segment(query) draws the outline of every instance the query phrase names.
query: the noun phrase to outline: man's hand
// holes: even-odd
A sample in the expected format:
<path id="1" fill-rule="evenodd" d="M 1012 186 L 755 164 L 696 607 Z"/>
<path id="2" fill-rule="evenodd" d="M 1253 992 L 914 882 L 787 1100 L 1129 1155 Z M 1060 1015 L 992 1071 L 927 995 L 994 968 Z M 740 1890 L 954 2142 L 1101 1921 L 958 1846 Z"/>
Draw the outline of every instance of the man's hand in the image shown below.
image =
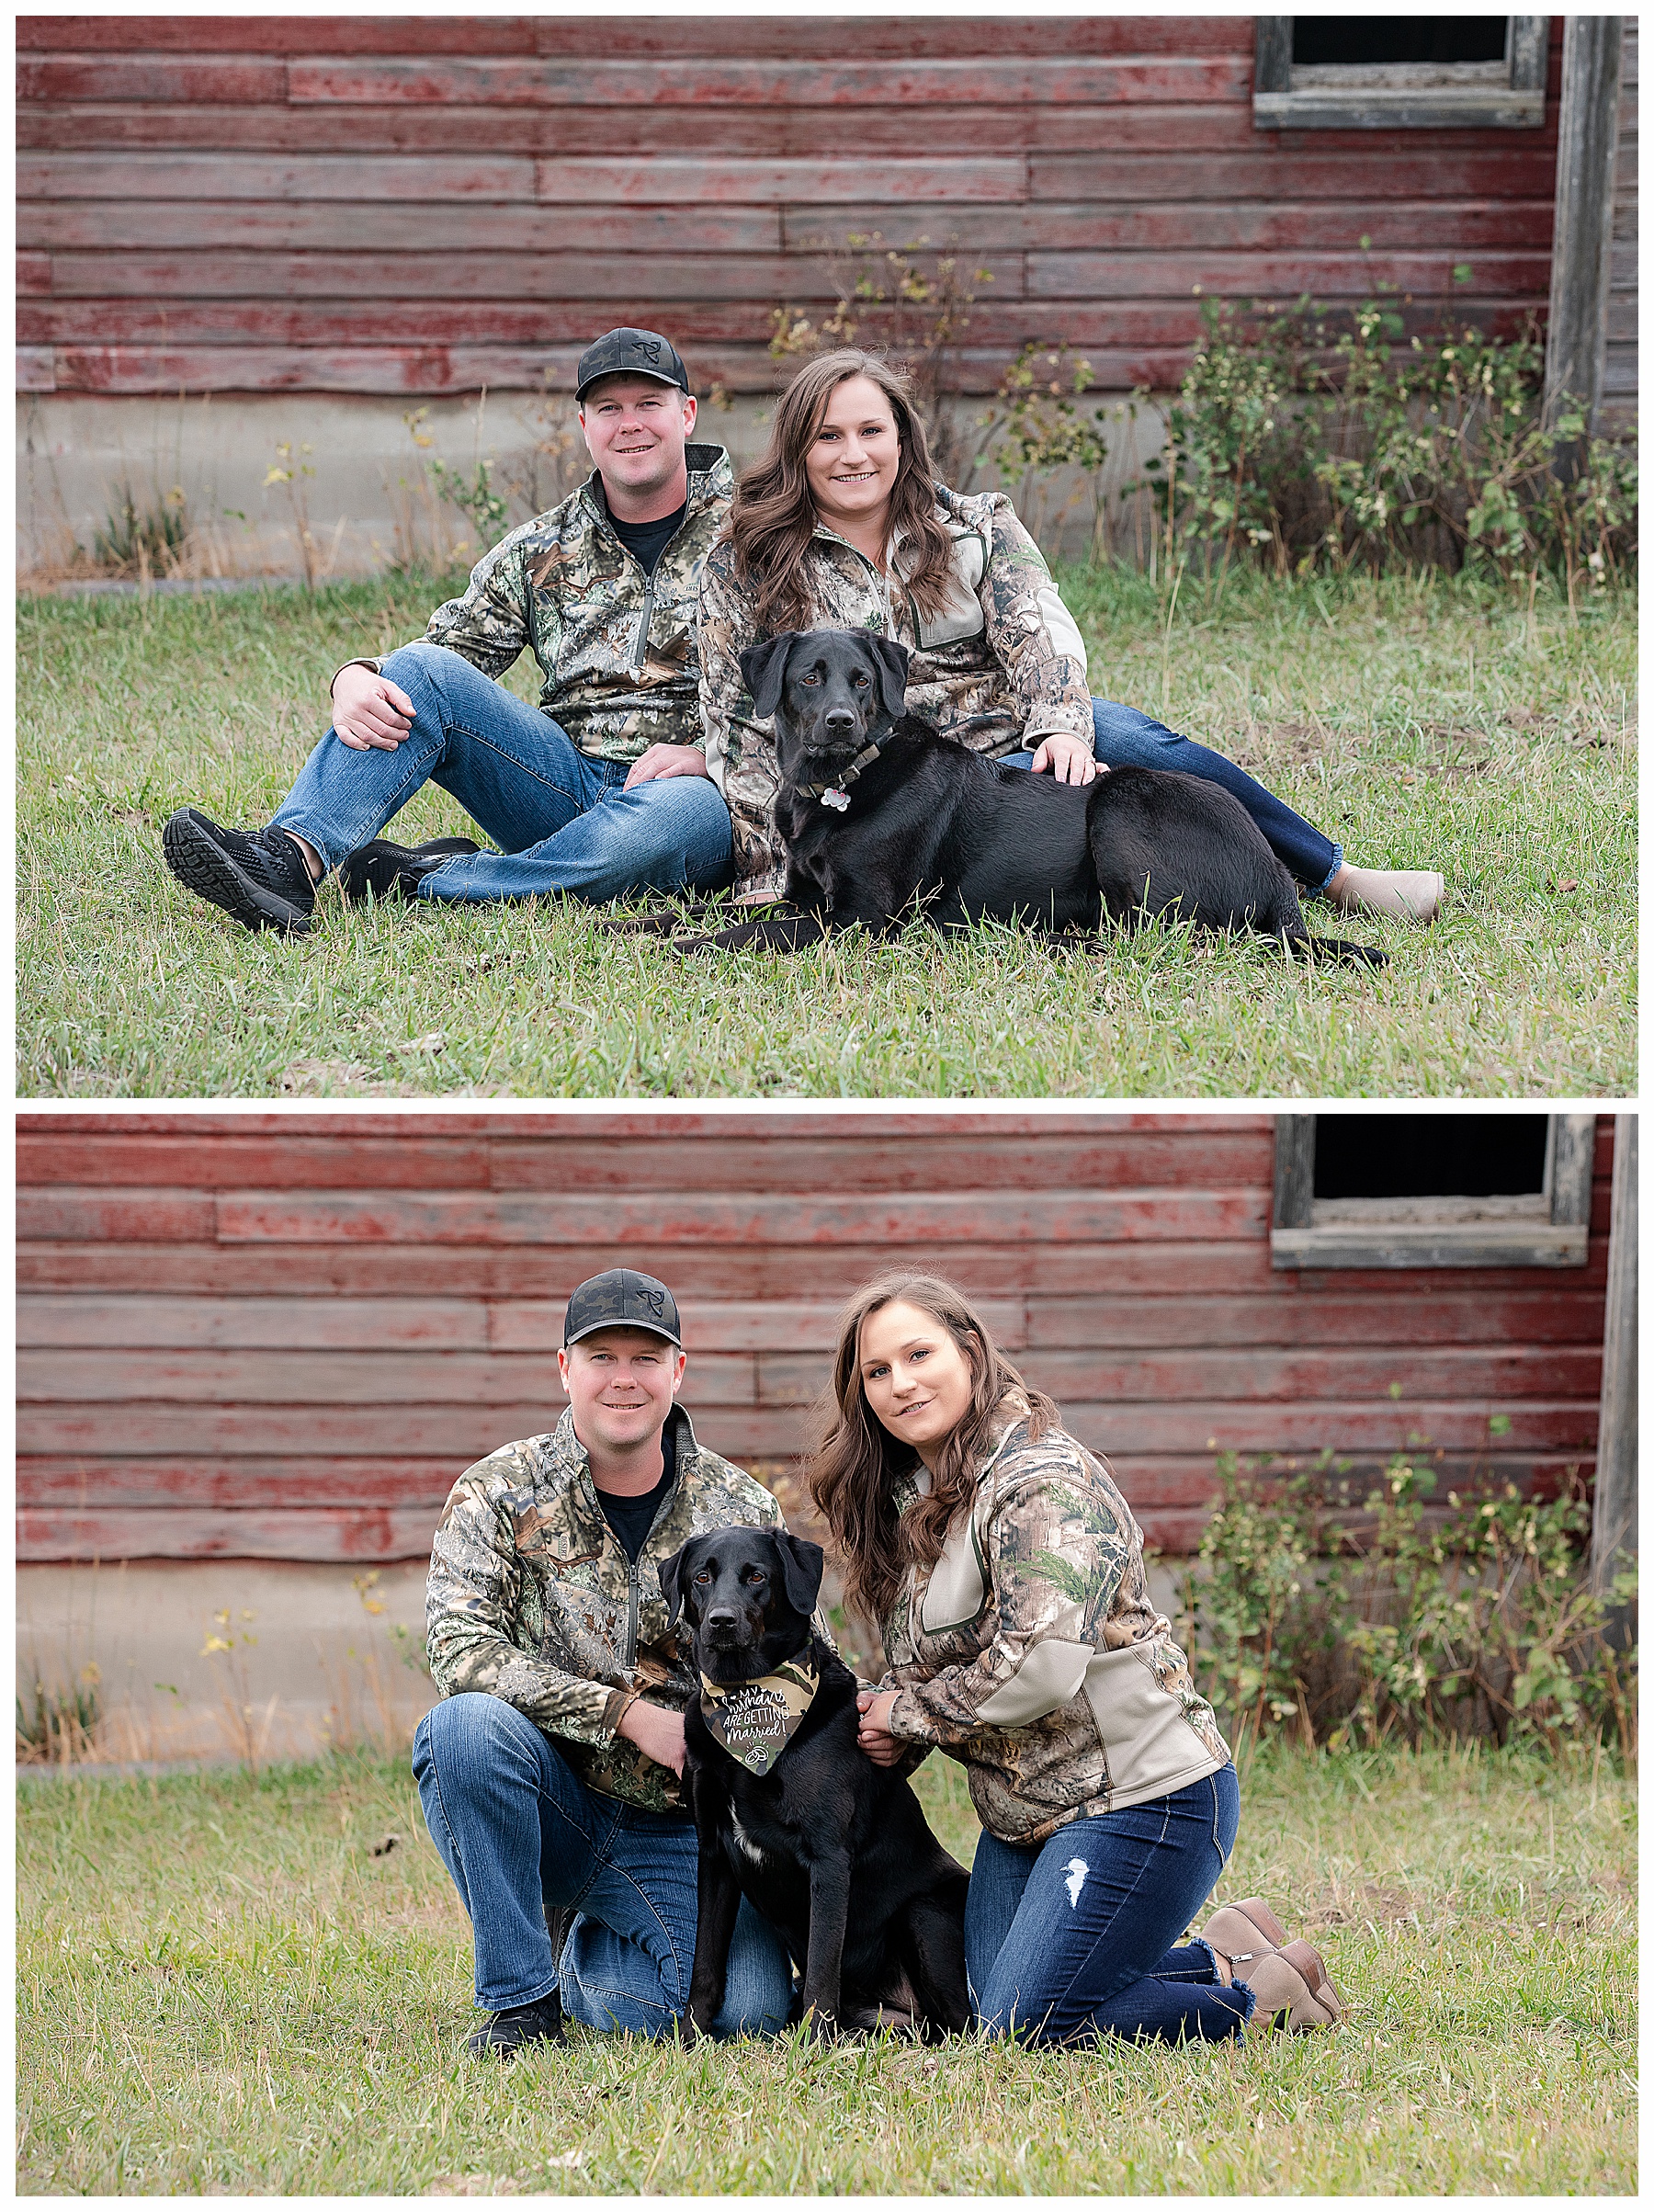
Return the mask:
<path id="1" fill-rule="evenodd" d="M 894 1765 L 910 1747 L 889 1732 L 888 1723 L 890 1711 L 901 1692 L 893 1691 L 878 1694 L 863 1690 L 857 1694 L 857 1707 L 861 1717 L 858 1729 L 858 1746 L 874 1763 L 885 1767 Z"/>
<path id="2" fill-rule="evenodd" d="M 1057 781 L 1083 786 L 1093 780 L 1098 772 L 1093 749 L 1083 741 L 1070 734 L 1058 732 L 1043 739 L 1035 754 L 1032 765 L 1032 773 L 1051 772 Z"/>
<path id="3" fill-rule="evenodd" d="M 654 743 L 632 765 L 622 788 L 629 790 L 648 781 L 676 777 L 708 777 L 704 752 L 694 746 Z"/>
<path id="4" fill-rule="evenodd" d="M 354 750 L 395 749 L 410 732 L 414 714 L 414 704 L 396 685 L 366 666 L 353 664 L 339 671 L 333 689 L 334 728 L 345 744 Z"/>
<path id="5" fill-rule="evenodd" d="M 684 1717 L 681 1713 L 664 1708 L 638 1697 L 624 1711 L 616 1732 L 635 1743 L 650 1759 L 682 1775 L 685 1754 Z"/>

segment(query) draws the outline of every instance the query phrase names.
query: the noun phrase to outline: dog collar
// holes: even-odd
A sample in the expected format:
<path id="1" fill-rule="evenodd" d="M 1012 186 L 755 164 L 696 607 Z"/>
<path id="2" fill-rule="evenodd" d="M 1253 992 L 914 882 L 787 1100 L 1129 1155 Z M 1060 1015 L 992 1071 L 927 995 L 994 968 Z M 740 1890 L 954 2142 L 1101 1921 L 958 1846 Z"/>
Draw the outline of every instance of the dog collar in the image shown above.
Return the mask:
<path id="1" fill-rule="evenodd" d="M 731 1756 L 755 1775 L 763 1777 L 770 1772 L 812 1705 L 819 1685 L 819 1674 L 806 1654 L 755 1680 L 733 1685 L 716 1685 L 701 1674 L 701 1709 L 704 1721 L 715 1738 Z"/>
<path id="2" fill-rule="evenodd" d="M 893 722 L 882 735 L 872 742 L 851 761 L 835 784 L 823 783 L 807 784 L 800 787 L 804 792 L 833 811 L 843 812 L 849 807 L 848 787 L 856 780 L 860 774 L 878 758 L 885 744 L 894 733 Z"/>

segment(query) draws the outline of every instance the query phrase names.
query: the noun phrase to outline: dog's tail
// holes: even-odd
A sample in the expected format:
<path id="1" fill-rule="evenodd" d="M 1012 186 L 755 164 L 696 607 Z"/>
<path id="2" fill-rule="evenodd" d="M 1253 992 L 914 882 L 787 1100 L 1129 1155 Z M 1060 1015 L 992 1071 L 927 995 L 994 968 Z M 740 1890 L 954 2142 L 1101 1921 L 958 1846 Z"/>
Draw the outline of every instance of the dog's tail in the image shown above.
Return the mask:
<path id="1" fill-rule="evenodd" d="M 1280 942 L 1286 958 L 1325 959 L 1381 968 L 1388 963 L 1388 956 L 1380 949 L 1347 940 L 1310 936 L 1306 930 L 1285 930 L 1280 933 Z"/>

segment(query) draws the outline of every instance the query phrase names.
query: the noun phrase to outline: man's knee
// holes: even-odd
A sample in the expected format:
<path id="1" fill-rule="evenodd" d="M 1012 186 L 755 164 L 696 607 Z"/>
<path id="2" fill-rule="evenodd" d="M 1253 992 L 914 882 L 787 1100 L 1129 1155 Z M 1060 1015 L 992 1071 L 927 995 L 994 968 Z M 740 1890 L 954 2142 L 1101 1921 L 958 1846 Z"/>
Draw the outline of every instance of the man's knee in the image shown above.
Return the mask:
<path id="1" fill-rule="evenodd" d="M 405 690 L 411 682 L 428 682 L 444 690 L 472 676 L 487 684 L 492 682 L 454 650 L 418 640 L 397 649 L 381 660 L 381 675 Z"/>
<path id="2" fill-rule="evenodd" d="M 486 1692 L 463 1692 L 444 1699 L 423 1718 L 415 1733 L 413 1753 L 414 1773 L 421 1777 L 436 1763 L 446 1760 L 461 1767 L 488 1764 L 493 1757 L 509 1753 L 519 1757 L 527 1752 L 538 1758 L 545 1741 L 536 1725 L 517 1709 Z"/>

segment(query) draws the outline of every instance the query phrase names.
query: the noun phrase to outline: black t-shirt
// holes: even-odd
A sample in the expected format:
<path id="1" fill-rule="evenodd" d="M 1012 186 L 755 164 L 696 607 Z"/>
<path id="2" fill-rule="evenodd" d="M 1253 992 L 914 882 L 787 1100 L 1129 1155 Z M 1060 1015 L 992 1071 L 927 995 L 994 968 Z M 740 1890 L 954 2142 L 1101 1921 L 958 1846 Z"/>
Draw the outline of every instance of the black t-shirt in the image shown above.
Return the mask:
<path id="1" fill-rule="evenodd" d="M 676 1448 L 672 1422 L 668 1421 L 661 1435 L 663 1468 L 662 1480 L 647 1492 L 634 1496 L 621 1496 L 595 1488 L 598 1501 L 605 1516 L 631 1561 L 636 1562 L 658 1511 L 676 1479 Z"/>
<path id="2" fill-rule="evenodd" d="M 610 514 L 611 524 L 621 541 L 639 561 L 647 575 L 651 575 L 662 553 L 685 519 L 687 501 L 672 514 L 659 520 L 643 523 L 628 523 Z"/>

